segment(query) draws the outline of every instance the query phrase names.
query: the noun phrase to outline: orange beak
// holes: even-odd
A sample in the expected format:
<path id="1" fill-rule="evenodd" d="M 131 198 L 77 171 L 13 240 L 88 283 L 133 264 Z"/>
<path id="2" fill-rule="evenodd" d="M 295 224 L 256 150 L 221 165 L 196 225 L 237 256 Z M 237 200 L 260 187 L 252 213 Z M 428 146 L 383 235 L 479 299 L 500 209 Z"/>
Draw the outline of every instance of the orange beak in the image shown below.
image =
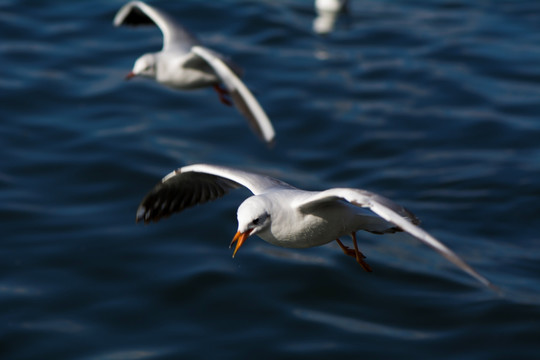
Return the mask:
<path id="1" fill-rule="evenodd" d="M 235 249 L 232 256 L 234 258 L 236 253 L 240 247 L 241 247 L 245 240 L 246 239 L 247 239 L 252 231 L 253 230 L 249 230 L 243 233 L 242 233 L 238 231 L 231 242 L 230 247 L 236 242 L 237 242 Z"/>
<path id="2" fill-rule="evenodd" d="M 130 72 L 126 75 L 125 80 L 128 80 L 136 76 L 134 72 L 132 71 Z"/>

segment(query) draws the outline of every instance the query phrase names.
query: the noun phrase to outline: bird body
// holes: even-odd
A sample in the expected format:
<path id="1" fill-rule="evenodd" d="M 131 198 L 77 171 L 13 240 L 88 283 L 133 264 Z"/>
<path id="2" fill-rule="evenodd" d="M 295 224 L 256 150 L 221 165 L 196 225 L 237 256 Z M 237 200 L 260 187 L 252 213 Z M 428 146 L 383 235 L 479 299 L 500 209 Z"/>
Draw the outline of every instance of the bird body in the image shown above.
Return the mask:
<path id="1" fill-rule="evenodd" d="M 337 201 L 319 205 L 310 212 L 299 211 L 295 205 L 312 197 L 316 192 L 297 190 L 285 190 L 277 192 L 271 192 L 249 197 L 238 208 L 237 215 L 239 224 L 238 231 L 243 232 L 247 231 L 252 218 L 262 216 L 266 213 L 273 214 L 268 227 L 264 227 L 256 233 L 260 238 L 273 245 L 289 248 L 305 248 L 323 245 L 333 241 L 337 238 L 348 235 L 359 230 L 363 230 L 381 233 L 386 231 L 393 232 L 394 227 L 382 219 L 364 213 L 361 208 L 356 207 L 342 201 Z"/>
<path id="2" fill-rule="evenodd" d="M 198 56 L 193 53 L 189 53 L 185 54 L 179 53 L 178 56 L 171 57 L 172 61 L 157 61 L 155 80 L 160 83 L 171 88 L 182 90 L 190 90 L 203 88 L 219 84 L 220 80 L 210 66 Z M 158 58 L 162 56 L 161 54 L 156 54 Z"/>

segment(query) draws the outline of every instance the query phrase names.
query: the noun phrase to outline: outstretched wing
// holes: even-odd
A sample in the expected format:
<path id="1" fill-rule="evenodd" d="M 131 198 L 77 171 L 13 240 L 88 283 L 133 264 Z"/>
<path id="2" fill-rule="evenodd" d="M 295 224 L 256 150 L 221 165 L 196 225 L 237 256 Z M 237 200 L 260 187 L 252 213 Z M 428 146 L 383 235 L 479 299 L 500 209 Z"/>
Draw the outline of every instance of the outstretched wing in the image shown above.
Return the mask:
<path id="1" fill-rule="evenodd" d="M 128 25 L 136 26 L 143 25 L 154 25 L 159 27 L 163 35 L 163 50 L 174 50 L 178 49 L 188 53 L 192 46 L 198 44 L 196 38 L 192 35 L 182 26 L 178 23 L 169 15 L 141 1 L 132 1 L 123 6 L 117 13 L 113 22 L 115 26 Z"/>
<path id="2" fill-rule="evenodd" d="M 446 246 L 417 225 L 418 220 L 411 212 L 390 200 L 374 193 L 364 190 L 345 188 L 334 188 L 318 193 L 296 205 L 300 211 L 309 212 L 311 208 L 322 205 L 324 203 L 335 201 L 346 201 L 356 206 L 369 208 L 382 218 L 414 236 L 421 241 L 433 248 L 451 262 L 486 286 L 496 290 L 495 286 L 466 263 L 462 259 Z"/>
<path id="3" fill-rule="evenodd" d="M 198 55 L 206 61 L 213 69 L 228 90 L 236 107 L 245 117 L 256 134 L 267 143 L 272 144 L 275 137 L 275 133 L 272 124 L 264 111 L 256 99 L 246 86 L 236 75 L 232 69 L 228 66 L 218 54 L 211 50 L 200 46 L 194 46 L 191 51 Z"/>
<path id="4" fill-rule="evenodd" d="M 193 206 L 214 200 L 223 196 L 233 189 L 243 186 L 256 195 L 263 193 L 274 188 L 295 188 L 275 178 L 226 167 L 202 164 L 197 164 L 180 168 L 166 175 L 145 197 L 139 206 L 136 216 L 136 222 L 143 221 L 147 224 L 151 221 L 156 221 Z"/>

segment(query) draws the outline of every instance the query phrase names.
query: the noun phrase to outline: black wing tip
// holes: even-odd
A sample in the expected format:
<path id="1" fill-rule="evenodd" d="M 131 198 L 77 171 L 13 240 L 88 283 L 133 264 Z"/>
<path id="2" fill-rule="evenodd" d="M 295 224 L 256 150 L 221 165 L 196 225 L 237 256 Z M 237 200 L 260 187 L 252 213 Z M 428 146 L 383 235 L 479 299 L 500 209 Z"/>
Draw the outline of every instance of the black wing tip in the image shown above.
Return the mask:
<path id="1" fill-rule="evenodd" d="M 275 148 L 276 144 L 276 140 L 275 136 L 269 139 L 265 139 L 262 135 L 260 136 L 264 143 L 265 141 L 267 148 L 271 150 Z"/>
<path id="2" fill-rule="evenodd" d="M 136 1 L 132 1 L 122 7 L 117 14 L 114 20 L 114 25 L 118 27 L 119 26 L 126 26 L 155 25 L 154 21 L 139 7 L 140 2 Z"/>
<path id="3" fill-rule="evenodd" d="M 138 223 L 143 222 L 146 224 L 147 224 L 151 221 L 150 218 L 149 213 L 146 208 L 142 205 L 140 205 L 137 211 L 136 216 L 135 222 Z"/>
<path id="4" fill-rule="evenodd" d="M 146 225 L 152 223 L 152 222 L 156 223 L 157 222 L 163 218 L 168 218 L 171 214 L 164 213 L 157 215 L 159 214 L 153 214 L 153 212 L 142 205 L 138 208 L 136 215 L 136 217 L 135 221 L 137 224 L 142 222 Z"/>
<path id="5" fill-rule="evenodd" d="M 182 174 L 182 168 L 178 168 L 172 173 L 168 175 L 149 192 L 141 202 L 137 210 L 135 221 L 136 223 L 143 222 L 147 224 L 155 222 L 191 207 L 211 201 L 213 201 L 223 196 L 231 189 L 237 188 L 238 184 L 230 180 L 209 174 L 195 174 L 189 171 Z M 178 177 L 179 173 L 183 176 Z"/>

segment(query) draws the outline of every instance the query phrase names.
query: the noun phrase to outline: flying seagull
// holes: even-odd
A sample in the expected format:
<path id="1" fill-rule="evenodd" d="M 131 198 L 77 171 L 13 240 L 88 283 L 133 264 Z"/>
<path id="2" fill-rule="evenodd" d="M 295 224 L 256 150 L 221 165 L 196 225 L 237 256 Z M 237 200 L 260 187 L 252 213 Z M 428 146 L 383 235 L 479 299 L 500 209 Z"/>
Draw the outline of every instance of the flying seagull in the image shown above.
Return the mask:
<path id="1" fill-rule="evenodd" d="M 177 89 L 187 90 L 208 87 L 213 87 L 217 92 L 222 102 L 228 105 L 234 104 L 247 120 L 256 134 L 266 143 L 272 144 L 275 137 L 275 132 L 272 125 L 265 112 L 253 95 L 239 77 L 239 68 L 224 56 L 212 50 L 201 45 L 199 41 L 169 15 L 141 1 L 132 1 L 123 6 L 117 13 L 113 22 L 115 26 L 128 25 L 136 26 L 143 25 L 153 25 L 158 27 L 163 35 L 163 49 L 158 52 L 144 54 L 137 59 L 131 72 L 127 75 L 126 79 L 139 76 L 153 79 L 166 86 Z"/>
<path id="2" fill-rule="evenodd" d="M 304 191 L 274 178 L 228 167 L 204 164 L 197 164 L 180 168 L 166 175 L 143 199 L 137 211 L 136 220 L 145 222 L 156 221 L 187 208 L 214 200 L 223 196 L 232 189 L 244 187 L 254 193 L 239 206 L 237 213 L 238 229 L 230 245 L 236 243 L 233 258 L 248 236 L 257 235 L 270 244 L 291 248 L 305 248 L 323 245 L 335 240 L 345 254 L 353 257 L 367 272 L 371 270 L 357 244 L 355 232 L 362 230 L 378 234 L 391 233 L 404 230 L 438 252 L 448 260 L 486 286 L 496 289 L 494 285 L 476 271 L 445 245 L 418 226 L 419 220 L 407 209 L 380 195 L 364 190 L 352 188 L 333 188 L 322 191 Z M 346 247 L 339 238 L 350 234 L 353 242 L 353 248 Z M 367 214 L 363 208 L 371 210 L 374 214 Z"/>

